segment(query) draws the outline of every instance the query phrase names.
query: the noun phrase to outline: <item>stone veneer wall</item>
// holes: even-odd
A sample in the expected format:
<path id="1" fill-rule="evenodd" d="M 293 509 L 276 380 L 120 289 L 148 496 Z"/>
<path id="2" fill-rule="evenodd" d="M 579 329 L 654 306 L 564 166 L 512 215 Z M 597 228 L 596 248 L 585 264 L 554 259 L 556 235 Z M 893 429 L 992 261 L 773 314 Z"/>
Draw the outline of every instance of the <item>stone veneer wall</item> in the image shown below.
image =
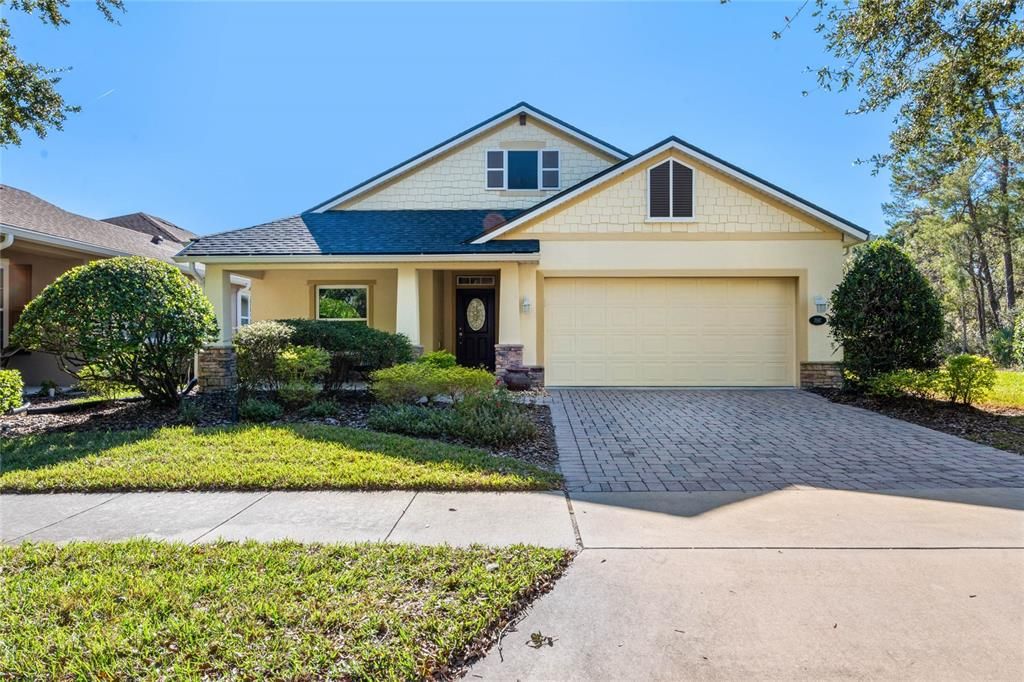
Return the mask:
<path id="1" fill-rule="evenodd" d="M 215 392 L 231 390 L 237 386 L 236 354 L 232 346 L 209 346 L 201 349 L 198 355 L 198 368 L 199 390 L 203 392 Z"/>
<path id="2" fill-rule="evenodd" d="M 507 369 L 514 368 L 522 368 L 527 369 L 531 387 L 535 388 L 544 387 L 544 367 L 535 365 L 527 366 L 523 365 L 523 344 L 496 344 L 495 349 L 495 374 L 499 380 L 503 378 Z"/>
<path id="3" fill-rule="evenodd" d="M 800 388 L 841 388 L 843 384 L 843 378 L 840 363 L 832 362 L 802 362 L 800 369 Z"/>

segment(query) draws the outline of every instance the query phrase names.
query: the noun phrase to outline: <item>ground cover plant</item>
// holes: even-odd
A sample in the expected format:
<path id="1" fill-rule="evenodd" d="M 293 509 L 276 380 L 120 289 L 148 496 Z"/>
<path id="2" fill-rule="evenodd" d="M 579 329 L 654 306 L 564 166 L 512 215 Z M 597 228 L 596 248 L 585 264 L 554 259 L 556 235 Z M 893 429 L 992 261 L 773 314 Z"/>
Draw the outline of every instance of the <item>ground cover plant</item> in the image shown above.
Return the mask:
<path id="1" fill-rule="evenodd" d="M 20 373 L 16 370 L 0 370 L 0 414 L 21 406 L 24 387 L 23 381 Z"/>
<path id="2" fill-rule="evenodd" d="M 266 425 L 238 425 L 210 428 L 170 427 L 153 430 L 72 432 L 28 436 L 6 440 L 0 470 L 0 492 L 19 492 L 131 490 L 374 489 L 509 490 L 553 489 L 562 479 L 554 473 L 512 458 L 493 456 L 481 450 L 427 440 L 363 430 L 308 423 Z"/>
<path id="3" fill-rule="evenodd" d="M 0 670 L 13 679 L 308 679 L 401 680 L 450 676 L 461 660 L 484 651 L 490 635 L 533 597 L 549 588 L 572 556 L 564 550 L 516 546 L 504 548 L 460 548 L 375 544 L 332 546 L 250 542 L 192 546 L 144 540 L 113 543 L 27 544 L 0 548 L 0 575 L 4 575 L 4 589 L 0 591 Z"/>

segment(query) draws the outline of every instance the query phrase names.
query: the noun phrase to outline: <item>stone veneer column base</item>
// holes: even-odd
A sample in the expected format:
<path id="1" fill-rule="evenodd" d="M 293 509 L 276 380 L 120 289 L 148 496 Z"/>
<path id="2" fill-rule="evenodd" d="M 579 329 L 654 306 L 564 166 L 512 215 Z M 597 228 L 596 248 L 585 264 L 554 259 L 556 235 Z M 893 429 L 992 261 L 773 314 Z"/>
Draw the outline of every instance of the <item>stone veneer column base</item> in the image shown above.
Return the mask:
<path id="1" fill-rule="evenodd" d="M 221 392 L 235 389 L 237 385 L 236 356 L 232 346 L 207 346 L 200 350 L 198 356 L 198 376 L 200 392 Z"/>
<path id="2" fill-rule="evenodd" d="M 424 347 L 421 345 L 411 344 L 412 354 L 414 359 L 418 359 L 420 357 L 424 354 Z"/>
<path id="3" fill-rule="evenodd" d="M 523 366 L 523 344 L 495 344 L 495 374 L 498 379 L 502 379 L 507 369 L 512 368 L 518 368 Z"/>
<path id="4" fill-rule="evenodd" d="M 840 363 L 834 362 L 802 362 L 800 366 L 800 388 L 843 388 L 843 377 Z"/>

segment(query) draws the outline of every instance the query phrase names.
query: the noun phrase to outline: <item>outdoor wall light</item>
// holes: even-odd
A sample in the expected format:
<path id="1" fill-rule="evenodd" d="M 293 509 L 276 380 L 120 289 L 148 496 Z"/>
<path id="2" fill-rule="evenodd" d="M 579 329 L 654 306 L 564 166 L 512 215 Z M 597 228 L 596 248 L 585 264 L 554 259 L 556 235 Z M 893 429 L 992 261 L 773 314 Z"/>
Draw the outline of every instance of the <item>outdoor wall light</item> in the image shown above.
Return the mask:
<path id="1" fill-rule="evenodd" d="M 815 311 L 820 314 L 825 313 L 828 307 L 827 300 L 822 296 L 818 295 L 814 297 Z"/>
<path id="2" fill-rule="evenodd" d="M 529 297 L 524 296 L 521 300 L 520 307 L 522 313 L 526 314 L 530 313 L 532 308 L 532 304 Z"/>

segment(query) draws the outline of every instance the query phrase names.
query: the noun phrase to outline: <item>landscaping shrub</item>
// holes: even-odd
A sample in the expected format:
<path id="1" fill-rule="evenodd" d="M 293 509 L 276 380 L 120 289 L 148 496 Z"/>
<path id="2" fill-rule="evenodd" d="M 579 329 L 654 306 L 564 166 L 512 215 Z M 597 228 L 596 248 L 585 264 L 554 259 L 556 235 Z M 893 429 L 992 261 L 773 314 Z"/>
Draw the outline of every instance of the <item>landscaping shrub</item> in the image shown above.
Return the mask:
<path id="1" fill-rule="evenodd" d="M 243 421 L 256 422 L 269 422 L 283 417 L 283 410 L 281 406 L 271 401 L 253 398 L 249 398 L 242 401 L 239 406 L 239 416 Z"/>
<path id="2" fill-rule="evenodd" d="M 918 398 L 930 398 L 942 393 L 944 385 L 942 372 L 935 370 L 914 370 L 906 369 L 885 373 L 872 378 L 866 382 L 866 389 L 869 394 L 877 397 L 894 398 L 906 395 Z"/>
<path id="3" fill-rule="evenodd" d="M 314 400 L 300 411 L 303 416 L 315 418 L 323 418 L 335 416 L 340 412 L 340 405 L 334 400 L 327 399 L 325 400 Z"/>
<path id="4" fill-rule="evenodd" d="M 114 400 L 121 396 L 135 392 L 133 386 L 114 380 L 97 365 L 87 365 L 79 370 L 78 377 L 78 387 L 89 395 L 106 400 Z"/>
<path id="5" fill-rule="evenodd" d="M 201 421 L 203 414 L 203 408 L 200 402 L 192 400 L 183 400 L 179 405 L 178 411 L 180 420 L 184 423 L 193 425 L 197 424 Z"/>
<path id="6" fill-rule="evenodd" d="M 281 401 L 292 408 L 304 406 L 310 403 L 320 394 L 321 390 L 318 385 L 308 381 L 298 380 L 293 380 L 281 384 L 278 389 L 277 394 Z"/>
<path id="7" fill-rule="evenodd" d="M 458 366 L 440 367 L 430 363 L 413 362 L 407 363 L 376 371 L 371 374 L 371 389 L 375 397 L 383 403 L 413 403 L 425 398 L 430 400 L 440 395 L 449 396 L 453 401 L 457 401 L 468 395 L 488 391 L 494 387 L 495 380 L 493 375 L 486 370 L 469 368 Z"/>
<path id="8" fill-rule="evenodd" d="M 947 359 L 943 367 L 944 391 L 948 399 L 953 402 L 960 402 L 966 405 L 970 405 L 985 397 L 994 387 L 996 379 L 996 371 L 995 366 L 991 359 L 975 355 L 963 354 L 952 356 Z"/>
<path id="9" fill-rule="evenodd" d="M 843 348 L 845 369 L 860 382 L 867 382 L 878 375 L 900 369 L 929 369 L 937 364 L 937 349 L 943 334 L 943 317 L 940 303 L 927 279 L 921 274 L 908 256 L 897 245 L 881 238 L 856 248 L 841 283 L 832 294 L 828 320 L 835 343 Z"/>
<path id="10" fill-rule="evenodd" d="M 0 370 L 0 414 L 3 414 L 22 405 L 22 398 L 24 387 L 23 381 L 19 370 L 10 369 L 8 370 Z"/>
<path id="11" fill-rule="evenodd" d="M 513 400 L 507 389 L 498 389 L 486 394 L 476 394 L 468 395 L 454 406 L 456 418 L 453 427 L 453 435 L 475 444 L 498 446 L 510 445 L 532 439 L 537 436 L 537 428 L 526 412 L 526 408 Z"/>
<path id="12" fill-rule="evenodd" d="M 288 346 L 292 332 L 290 326 L 274 321 L 258 321 L 241 327 L 234 336 L 234 347 L 236 352 L 237 372 L 240 385 L 245 389 L 272 388 L 276 385 L 276 363 L 278 354 Z"/>
<path id="13" fill-rule="evenodd" d="M 413 403 L 425 398 L 429 399 L 445 392 L 445 387 L 441 381 L 440 370 L 428 364 L 415 362 L 401 364 L 375 371 L 370 375 L 372 392 L 376 399 L 385 403 Z"/>
<path id="14" fill-rule="evenodd" d="M 330 352 L 332 356 L 330 368 L 324 379 L 325 390 L 338 390 L 348 379 L 352 369 L 368 372 L 411 361 L 413 357 L 412 347 L 405 335 L 389 333 L 355 322 L 289 319 L 280 321 L 292 329 L 291 342 L 298 345 L 314 346 Z"/>
<path id="15" fill-rule="evenodd" d="M 450 368 L 455 367 L 457 363 L 456 356 L 449 352 L 442 350 L 436 350 L 422 355 L 415 361 L 440 368 Z"/>
<path id="16" fill-rule="evenodd" d="M 1024 366 L 1024 309 L 1017 314 L 1014 329 L 1012 347 L 1013 345 L 1012 355 L 1013 363 L 1019 366 Z"/>
<path id="17" fill-rule="evenodd" d="M 402 404 L 375 407 L 370 413 L 368 424 L 371 429 L 422 437 L 449 438 L 480 446 L 502 447 L 530 440 L 537 436 L 537 428 L 527 413 L 525 407 L 515 402 L 504 388 L 490 392 L 470 395 L 449 408 L 439 408 Z"/>
<path id="18" fill-rule="evenodd" d="M 190 376 L 195 352 L 206 342 L 216 338 L 217 327 L 212 306 L 199 287 L 172 265 L 150 258 L 134 256 L 100 260 L 66 271 L 26 305 L 11 335 L 10 346 L 56 355 L 64 371 L 76 376 L 83 367 L 91 365 L 112 381 L 133 386 L 154 403 L 176 404 Z"/>
<path id="19" fill-rule="evenodd" d="M 989 352 L 994 362 L 1000 367 L 1011 367 L 1014 363 L 1014 329 L 1011 327 L 1001 327 L 990 332 L 988 340 Z"/>
<path id="20" fill-rule="evenodd" d="M 277 378 L 286 383 L 293 383 L 300 382 L 311 383 L 320 379 L 329 369 L 331 356 L 329 352 L 319 348 L 311 346 L 296 345 L 287 347 L 279 352 L 275 360 L 275 373 Z"/>

